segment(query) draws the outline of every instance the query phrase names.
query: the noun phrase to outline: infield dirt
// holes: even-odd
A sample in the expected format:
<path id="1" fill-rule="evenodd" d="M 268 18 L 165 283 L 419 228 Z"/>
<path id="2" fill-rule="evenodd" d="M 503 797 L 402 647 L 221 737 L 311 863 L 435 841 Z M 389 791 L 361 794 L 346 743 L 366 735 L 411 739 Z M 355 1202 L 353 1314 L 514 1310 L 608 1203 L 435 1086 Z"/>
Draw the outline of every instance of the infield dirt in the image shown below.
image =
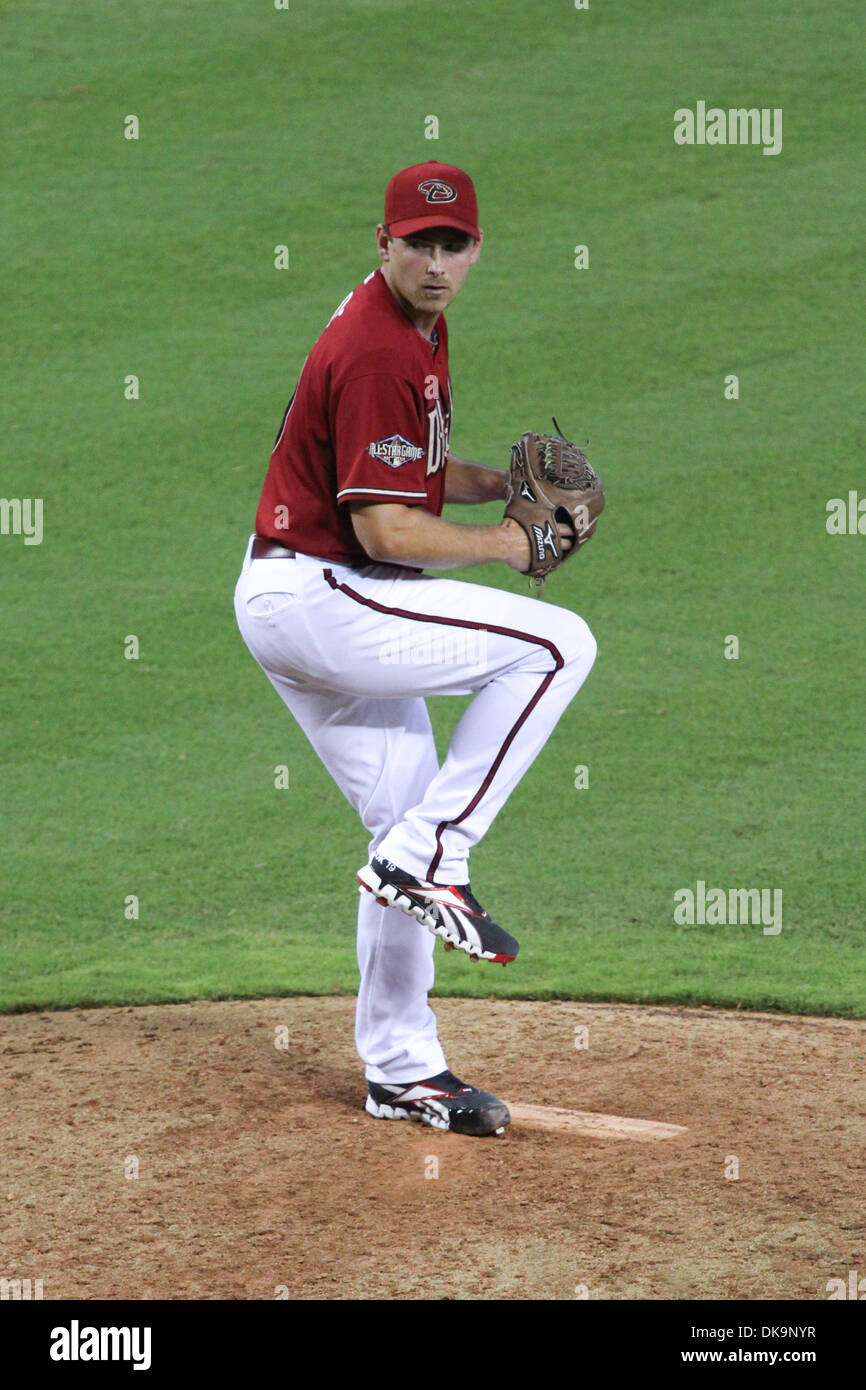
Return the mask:
<path id="1" fill-rule="evenodd" d="M 15 1015 L 2 1019 L 3 1277 L 42 1279 L 45 1298 L 157 1299 L 571 1299 L 585 1294 L 594 1299 L 827 1299 L 827 1281 L 866 1268 L 863 1209 L 866 1096 L 862 1070 L 866 1023 L 699 1009 L 447 999 L 434 1003 L 450 1066 L 518 1107 L 552 1107 L 686 1126 L 670 1138 L 597 1137 L 516 1119 L 501 1139 L 467 1139 L 414 1124 L 376 1121 L 363 1112 L 365 1085 L 352 1040 L 352 997 L 304 997 Z"/>

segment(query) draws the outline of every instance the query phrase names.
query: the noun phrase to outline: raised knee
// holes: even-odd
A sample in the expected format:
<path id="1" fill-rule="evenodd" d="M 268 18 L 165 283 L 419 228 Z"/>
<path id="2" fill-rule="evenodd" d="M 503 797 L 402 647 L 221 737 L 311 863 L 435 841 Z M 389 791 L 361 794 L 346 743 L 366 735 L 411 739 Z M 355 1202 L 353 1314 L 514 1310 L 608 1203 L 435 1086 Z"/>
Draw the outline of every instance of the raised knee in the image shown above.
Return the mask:
<path id="1" fill-rule="evenodd" d="M 562 609 L 554 640 L 558 651 L 566 668 L 580 672 L 585 676 L 591 668 L 595 660 L 597 652 L 597 642 L 590 628 L 583 618 L 569 610 Z"/>

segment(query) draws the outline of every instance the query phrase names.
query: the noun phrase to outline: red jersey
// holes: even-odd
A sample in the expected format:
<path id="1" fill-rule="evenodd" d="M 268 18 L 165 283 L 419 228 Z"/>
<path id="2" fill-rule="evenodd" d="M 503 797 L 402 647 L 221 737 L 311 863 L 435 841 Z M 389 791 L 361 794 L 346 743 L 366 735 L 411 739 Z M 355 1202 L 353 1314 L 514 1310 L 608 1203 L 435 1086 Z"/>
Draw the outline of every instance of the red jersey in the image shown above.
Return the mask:
<path id="1" fill-rule="evenodd" d="M 302 552 L 348 564 L 371 563 L 354 533 L 348 503 L 353 500 L 421 506 L 436 515 L 441 514 L 451 418 L 451 401 L 445 316 L 439 315 L 432 344 L 412 323 L 388 287 L 380 269 L 374 271 L 343 300 L 307 358 L 273 450 L 256 517 L 256 533 Z"/>

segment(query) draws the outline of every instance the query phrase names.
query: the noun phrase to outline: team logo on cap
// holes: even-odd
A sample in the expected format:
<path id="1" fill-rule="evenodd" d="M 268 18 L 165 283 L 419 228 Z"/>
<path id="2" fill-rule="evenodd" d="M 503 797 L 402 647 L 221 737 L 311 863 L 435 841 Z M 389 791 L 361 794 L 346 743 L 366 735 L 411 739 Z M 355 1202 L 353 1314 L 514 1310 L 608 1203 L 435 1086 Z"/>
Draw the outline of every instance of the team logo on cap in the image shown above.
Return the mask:
<path id="1" fill-rule="evenodd" d="M 428 204 L 454 202 L 457 198 L 457 190 L 449 183 L 442 180 L 430 179 L 418 184 L 418 191 L 424 194 Z"/>
<path id="2" fill-rule="evenodd" d="M 368 446 L 368 451 L 371 456 L 395 469 L 410 461 L 414 461 L 423 457 L 426 451 L 422 447 L 415 446 L 401 435 L 396 434 L 384 439 L 371 442 Z"/>

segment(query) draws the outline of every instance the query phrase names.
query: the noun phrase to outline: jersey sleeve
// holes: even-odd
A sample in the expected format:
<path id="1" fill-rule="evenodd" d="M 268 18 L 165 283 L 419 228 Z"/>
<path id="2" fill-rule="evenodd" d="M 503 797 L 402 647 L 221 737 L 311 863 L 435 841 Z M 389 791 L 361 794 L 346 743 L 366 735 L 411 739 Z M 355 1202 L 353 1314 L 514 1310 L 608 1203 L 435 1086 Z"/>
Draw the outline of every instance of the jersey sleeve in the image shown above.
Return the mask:
<path id="1" fill-rule="evenodd" d="M 422 405 L 408 380 L 385 373 L 377 373 L 348 381 L 341 390 L 332 422 L 333 442 L 336 460 L 337 502 L 343 504 L 354 500 L 392 502 L 408 505 L 426 505 L 428 501 L 427 482 L 427 448 L 425 414 Z"/>

